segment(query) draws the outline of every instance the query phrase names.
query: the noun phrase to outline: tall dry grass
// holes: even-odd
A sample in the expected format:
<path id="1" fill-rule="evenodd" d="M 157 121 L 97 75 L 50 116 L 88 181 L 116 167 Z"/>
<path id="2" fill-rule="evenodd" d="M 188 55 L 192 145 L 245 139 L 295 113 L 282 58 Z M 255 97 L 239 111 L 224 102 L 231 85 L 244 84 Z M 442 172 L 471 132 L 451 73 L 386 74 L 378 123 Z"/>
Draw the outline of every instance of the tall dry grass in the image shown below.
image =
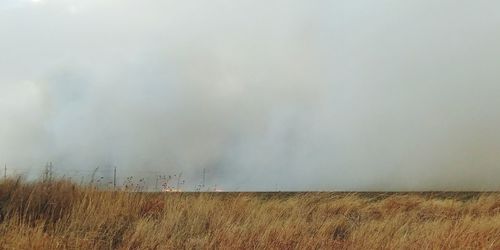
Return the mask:
<path id="1" fill-rule="evenodd" d="M 8 180 L 0 183 L 0 248 L 5 249 L 210 249 L 418 249 L 424 248 L 461 249 L 500 249 L 500 194 L 397 194 L 389 195 L 385 194 L 283 193 L 167 193 L 162 194 L 101 191 L 87 187 L 81 187 L 66 181 L 31 183 Z"/>

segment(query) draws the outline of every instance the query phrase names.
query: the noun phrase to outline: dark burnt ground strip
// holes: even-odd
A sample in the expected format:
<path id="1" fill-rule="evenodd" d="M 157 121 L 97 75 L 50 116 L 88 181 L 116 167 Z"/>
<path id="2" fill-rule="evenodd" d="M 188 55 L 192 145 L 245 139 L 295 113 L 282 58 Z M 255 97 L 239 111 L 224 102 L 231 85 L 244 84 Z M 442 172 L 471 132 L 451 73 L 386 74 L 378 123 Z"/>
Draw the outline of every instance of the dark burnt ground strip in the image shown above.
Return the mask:
<path id="1" fill-rule="evenodd" d="M 466 201 L 479 198 L 481 196 L 491 194 L 499 194 L 500 192 L 456 192 L 451 192 L 190 192 L 168 193 L 146 193 L 154 197 L 166 195 L 176 197 L 211 196 L 226 199 L 231 199 L 237 197 L 244 197 L 259 198 L 262 200 L 271 200 L 293 198 L 299 196 L 306 196 L 313 195 L 321 199 L 324 198 L 331 198 L 336 199 L 348 196 L 355 196 L 369 199 L 372 201 L 378 201 L 394 196 L 414 195 L 429 199 L 450 199 L 462 201 Z"/>

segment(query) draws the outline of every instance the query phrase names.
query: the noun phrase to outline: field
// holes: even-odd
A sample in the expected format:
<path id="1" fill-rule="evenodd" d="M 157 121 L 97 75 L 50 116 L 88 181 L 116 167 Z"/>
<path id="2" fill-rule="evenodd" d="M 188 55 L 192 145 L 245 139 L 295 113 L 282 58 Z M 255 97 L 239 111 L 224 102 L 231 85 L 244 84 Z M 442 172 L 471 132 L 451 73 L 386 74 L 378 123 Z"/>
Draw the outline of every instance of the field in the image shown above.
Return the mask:
<path id="1" fill-rule="evenodd" d="M 500 193 L 400 193 L 396 194 L 366 193 L 149 193 L 97 190 L 93 188 L 80 186 L 64 181 L 25 183 L 14 180 L 6 180 L 0 183 L 0 248 L 5 249 L 208 249 L 411 249 L 433 248 L 452 249 L 500 249 Z"/>

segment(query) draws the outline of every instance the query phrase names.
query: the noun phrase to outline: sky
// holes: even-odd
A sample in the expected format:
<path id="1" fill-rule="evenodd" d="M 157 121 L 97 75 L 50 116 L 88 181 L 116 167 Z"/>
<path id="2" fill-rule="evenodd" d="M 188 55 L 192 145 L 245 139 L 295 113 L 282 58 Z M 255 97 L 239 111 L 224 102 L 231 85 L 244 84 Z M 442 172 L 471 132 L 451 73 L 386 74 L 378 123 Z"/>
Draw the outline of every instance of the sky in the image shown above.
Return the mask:
<path id="1" fill-rule="evenodd" d="M 120 181 L 129 176 L 146 176 L 150 181 L 158 174 L 183 174 L 189 189 L 200 183 L 205 168 L 207 184 L 232 191 L 321 190 L 419 191 L 424 190 L 500 190 L 500 58 L 500 5 L 492 1 L 346 1 L 248 0 L 181 1 L 159 0 L 0 0 L 0 159 L 8 168 L 8 173 L 38 176 L 46 162 L 53 162 L 58 176 L 89 176 L 97 166 L 107 176 L 117 166 Z"/>

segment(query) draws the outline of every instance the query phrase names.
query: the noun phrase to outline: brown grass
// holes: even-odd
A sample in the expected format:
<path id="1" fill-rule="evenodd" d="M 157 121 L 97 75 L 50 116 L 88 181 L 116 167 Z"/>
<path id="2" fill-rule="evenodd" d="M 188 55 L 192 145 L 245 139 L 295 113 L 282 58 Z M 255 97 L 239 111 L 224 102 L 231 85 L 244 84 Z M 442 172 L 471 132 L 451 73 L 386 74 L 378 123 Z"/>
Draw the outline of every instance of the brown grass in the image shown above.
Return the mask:
<path id="1" fill-rule="evenodd" d="M 177 193 L 161 194 L 100 191 L 86 187 L 80 187 L 65 181 L 45 183 L 25 183 L 9 180 L 0 183 L 0 248 L 6 249 L 208 249 L 402 249 L 440 248 L 445 249 L 500 249 L 500 194 L 382 194 L 288 193 Z"/>

